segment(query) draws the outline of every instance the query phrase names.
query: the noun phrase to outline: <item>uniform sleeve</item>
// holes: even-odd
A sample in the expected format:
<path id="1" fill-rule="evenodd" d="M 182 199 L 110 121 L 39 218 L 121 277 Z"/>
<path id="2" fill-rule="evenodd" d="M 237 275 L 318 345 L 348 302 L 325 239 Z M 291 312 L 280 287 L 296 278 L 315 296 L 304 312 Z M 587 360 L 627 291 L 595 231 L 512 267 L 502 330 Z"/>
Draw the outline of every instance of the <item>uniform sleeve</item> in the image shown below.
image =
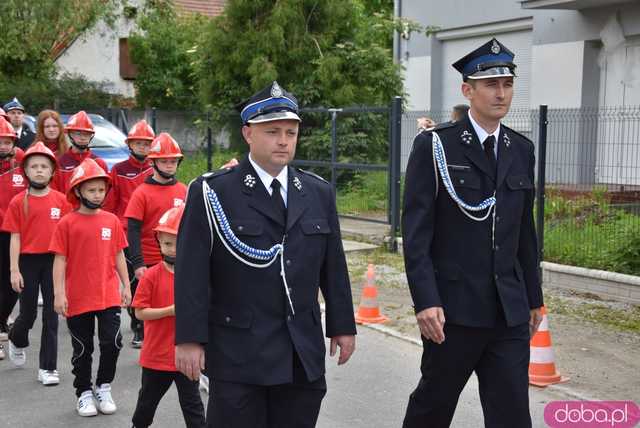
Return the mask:
<path id="1" fill-rule="evenodd" d="M 147 308 L 152 307 L 152 299 L 154 282 L 156 275 L 151 275 L 152 272 L 148 270 L 142 278 L 141 278 L 136 290 L 134 298 L 131 306 L 135 308 Z"/>
<path id="2" fill-rule="evenodd" d="M 67 226 L 68 222 L 61 220 L 56 226 L 49 245 L 49 252 L 65 256 L 69 255 L 68 254 L 68 247 L 67 230 Z"/>
<path id="3" fill-rule="evenodd" d="M 21 233 L 22 219 L 22 198 L 14 197 L 11 201 L 5 213 L 4 219 L 0 229 L 7 232 L 12 233 Z"/>
<path id="4" fill-rule="evenodd" d="M 431 133 L 420 133 L 414 141 L 412 151 L 409 158 L 405 178 L 404 204 L 402 215 L 402 225 L 403 247 L 406 274 L 416 314 L 429 307 L 442 306 L 441 300 L 437 288 L 431 254 L 431 246 L 434 234 L 435 218 L 435 182 L 432 150 Z"/>
<path id="5" fill-rule="evenodd" d="M 145 207 L 146 205 L 143 190 L 142 192 L 142 187 L 138 187 L 133 193 L 130 199 L 127 207 L 125 211 L 124 217 L 141 221 L 145 220 L 144 219 Z"/>
<path id="6" fill-rule="evenodd" d="M 119 199 L 119 188 L 118 184 L 116 168 L 114 167 L 109 174 L 111 178 L 111 186 L 108 192 L 103 205 L 103 209 L 112 213 L 118 215 L 117 210 L 118 203 Z"/>
<path id="7" fill-rule="evenodd" d="M 326 337 L 332 337 L 343 335 L 352 335 L 356 334 L 353 303 L 347 265 L 342 243 L 334 192 L 329 188 L 324 197 L 329 200 L 324 201 L 329 207 L 329 220 L 331 231 L 328 239 L 324 262 L 320 274 L 320 287 L 325 301 L 326 315 Z"/>
<path id="8" fill-rule="evenodd" d="M 521 223 L 520 238 L 517 256 L 523 271 L 530 309 L 538 308 L 543 305 L 543 296 L 539 274 L 539 266 L 537 237 L 533 215 L 533 209 L 535 197 L 535 191 L 534 186 L 526 192 L 522 218 Z M 528 156 L 529 160 L 528 176 L 533 184 L 535 181 L 535 156 L 533 144 L 530 144 Z"/>
<path id="9" fill-rule="evenodd" d="M 176 344 L 187 343 L 208 343 L 208 313 L 209 289 L 211 285 L 212 277 L 210 270 L 211 232 L 209 228 L 205 206 L 203 198 L 202 182 L 200 178 L 191 184 L 188 191 L 185 209 L 179 228 L 177 243 L 177 258 L 175 268 L 175 280 Z"/>

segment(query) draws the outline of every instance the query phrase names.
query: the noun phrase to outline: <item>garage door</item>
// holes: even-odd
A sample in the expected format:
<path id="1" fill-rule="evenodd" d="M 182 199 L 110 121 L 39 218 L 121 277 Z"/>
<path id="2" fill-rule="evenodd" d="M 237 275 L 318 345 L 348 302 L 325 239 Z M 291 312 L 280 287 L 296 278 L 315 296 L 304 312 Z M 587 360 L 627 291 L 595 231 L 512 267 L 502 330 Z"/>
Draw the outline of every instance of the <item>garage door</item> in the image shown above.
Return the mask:
<path id="1" fill-rule="evenodd" d="M 460 92 L 461 76 L 451 65 L 463 56 L 490 40 L 492 36 L 487 35 L 458 39 L 446 40 L 442 42 L 443 51 L 442 74 L 443 101 L 442 110 L 450 110 L 454 105 L 467 102 Z M 516 80 L 516 89 L 511 109 L 530 109 L 531 54 L 532 36 L 530 30 L 495 34 L 496 38 L 516 55 L 514 61 L 517 65 L 516 73 L 518 76 Z"/>

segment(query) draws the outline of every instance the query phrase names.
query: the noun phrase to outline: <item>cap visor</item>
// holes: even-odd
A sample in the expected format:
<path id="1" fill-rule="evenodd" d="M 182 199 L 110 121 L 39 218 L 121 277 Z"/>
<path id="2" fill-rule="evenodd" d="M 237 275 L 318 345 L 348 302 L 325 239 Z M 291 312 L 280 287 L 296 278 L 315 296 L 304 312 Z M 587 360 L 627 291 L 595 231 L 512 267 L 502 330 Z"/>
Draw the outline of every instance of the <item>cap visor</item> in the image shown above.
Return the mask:
<path id="1" fill-rule="evenodd" d="M 481 71 L 479 71 L 467 77 L 467 79 L 476 80 L 493 78 L 504 77 L 516 77 L 515 73 L 507 67 L 495 67 L 491 68 Z"/>
<path id="2" fill-rule="evenodd" d="M 296 113 L 289 111 L 283 111 L 279 112 L 275 112 L 267 114 L 260 115 L 246 122 L 253 124 L 262 123 L 281 120 L 295 120 L 301 122 L 300 117 Z"/>

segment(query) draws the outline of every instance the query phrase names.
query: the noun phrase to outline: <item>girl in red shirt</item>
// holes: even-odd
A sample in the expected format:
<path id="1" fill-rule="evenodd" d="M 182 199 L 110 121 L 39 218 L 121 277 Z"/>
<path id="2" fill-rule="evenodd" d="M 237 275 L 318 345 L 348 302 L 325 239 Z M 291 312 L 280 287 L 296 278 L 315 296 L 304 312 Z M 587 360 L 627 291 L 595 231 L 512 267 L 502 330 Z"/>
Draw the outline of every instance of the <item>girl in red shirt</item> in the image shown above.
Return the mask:
<path id="1" fill-rule="evenodd" d="M 198 384 L 176 370 L 174 345 L 175 331 L 174 287 L 174 269 L 178 228 L 184 209 L 184 205 L 170 210 L 163 214 L 154 230 L 160 247 L 162 261 L 146 271 L 140 282 L 132 305 L 138 318 L 145 321 L 145 339 L 140 356 L 140 364 L 142 368 L 142 384 L 132 421 L 134 427 L 147 427 L 151 425 L 159 402 L 171 385 L 175 381 L 186 426 L 190 428 L 205 427 L 204 407 L 198 389 Z"/>
<path id="2" fill-rule="evenodd" d="M 13 290 L 20 294 L 20 312 L 9 334 L 9 353 L 11 361 L 18 366 L 24 365 L 26 360 L 25 348 L 29 345 L 29 331 L 33 326 L 37 316 L 37 305 L 39 288 L 43 296 L 43 318 L 39 362 L 38 380 L 44 385 L 56 385 L 60 382 L 57 370 L 57 345 L 58 317 L 53 308 L 53 280 L 52 276 L 53 256 L 47 249 L 53 230 L 61 218 L 71 209 L 63 194 L 48 188 L 56 167 L 56 159 L 52 151 L 39 141 L 28 149 L 23 160 L 24 177 L 30 186 L 11 200 L 3 221 L 2 229 L 11 233 L 10 256 L 11 283 Z"/>
<path id="3" fill-rule="evenodd" d="M 55 253 L 53 269 L 55 310 L 66 317 L 69 331 L 72 337 L 73 354 L 72 361 L 77 401 L 77 411 L 80 416 L 95 416 L 98 410 L 104 414 L 113 414 L 117 408 L 111 395 L 111 383 L 115 377 L 117 359 L 122 345 L 122 337 L 120 333 L 120 307 L 130 304 L 131 295 L 123 249 L 127 247 L 127 242 L 119 220 L 115 215 L 100 209 L 108 189 L 109 177 L 93 159 L 85 159 L 76 169 L 70 183 L 67 200 L 81 203 L 79 208 L 65 216 L 56 227 L 48 250 Z M 94 391 L 92 391 L 92 359 L 96 318 L 100 348 L 99 368 Z M 125 285 L 120 291 L 120 283 Z"/>
<path id="4" fill-rule="evenodd" d="M 154 139 L 147 158 L 151 161 L 153 172 L 133 193 L 124 215 L 128 220 L 127 235 L 129 243 L 128 254 L 135 273 L 135 278 L 139 281 L 147 268 L 160 262 L 162 258 L 153 229 L 162 215 L 169 209 L 183 204 L 186 194 L 186 186 L 176 180 L 175 175 L 183 156 L 177 142 L 167 133 L 162 133 Z M 134 330 L 134 340 L 132 344 L 136 346 L 143 341 L 143 326 L 140 322 L 138 330 Z M 132 282 L 132 288 L 135 297 L 136 282 Z"/>
<path id="5" fill-rule="evenodd" d="M 0 225 L 3 220 L 5 212 L 12 198 L 27 187 L 19 165 L 23 155 L 23 151 L 15 146 L 17 136 L 13 127 L 5 118 L 6 114 L 0 110 Z M 12 311 L 18 298 L 10 283 L 10 234 L 2 230 L 0 234 L 0 360 L 5 359 L 5 351 L 1 342 L 8 341 L 8 333 L 7 320 Z"/>

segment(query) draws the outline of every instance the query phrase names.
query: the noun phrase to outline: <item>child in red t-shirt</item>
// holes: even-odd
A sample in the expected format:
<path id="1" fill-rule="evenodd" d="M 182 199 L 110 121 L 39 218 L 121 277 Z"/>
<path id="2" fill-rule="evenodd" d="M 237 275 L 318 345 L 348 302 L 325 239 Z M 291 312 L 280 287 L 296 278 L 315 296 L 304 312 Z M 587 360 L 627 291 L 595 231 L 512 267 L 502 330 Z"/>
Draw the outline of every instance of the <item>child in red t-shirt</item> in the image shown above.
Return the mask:
<path id="1" fill-rule="evenodd" d="M 6 114 L 0 108 L 0 225 L 11 199 L 26 188 L 26 184 L 20 168 L 20 163 L 24 154 L 21 149 L 15 146 L 17 135 L 12 125 L 8 122 Z M 16 292 L 12 289 L 10 281 L 10 234 L 3 231 L 0 234 L 0 342 L 7 341 L 8 337 L 7 319 L 13 310 L 18 297 Z M 0 345 L 0 360 L 5 359 L 5 351 L 1 342 Z"/>
<path id="2" fill-rule="evenodd" d="M 134 427 L 138 428 L 151 426 L 159 402 L 171 385 L 175 382 L 184 419 L 187 427 L 192 428 L 206 427 L 204 409 L 198 388 L 198 383 L 190 380 L 175 368 L 175 350 L 174 270 L 177 234 L 184 207 L 180 206 L 169 210 L 163 214 L 154 230 L 156 234 L 163 260 L 147 270 L 140 281 L 136 295 L 132 304 L 139 319 L 144 320 L 145 339 L 140 356 L 140 364 L 142 368 L 142 383 L 132 421 Z"/>
<path id="3" fill-rule="evenodd" d="M 115 376 L 117 361 L 122 344 L 122 337 L 120 333 L 120 307 L 130 303 L 131 295 L 123 249 L 127 247 L 127 241 L 120 222 L 115 215 L 100 209 L 108 189 L 109 177 L 93 159 L 85 159 L 77 168 L 71 180 L 67 200 L 80 202 L 80 207 L 63 218 L 56 227 L 49 248 L 55 255 L 53 268 L 54 284 L 54 306 L 57 313 L 65 315 L 72 340 L 73 352 L 72 363 L 77 400 L 77 411 L 80 416 L 95 416 L 98 410 L 104 414 L 113 414 L 117 408 L 111 395 L 111 383 Z M 98 335 L 100 346 L 100 357 L 95 389 L 92 394 L 92 357 L 94 346 L 94 335 L 96 318 L 98 325 Z M 121 292 L 119 283 L 125 284 Z"/>
<path id="4" fill-rule="evenodd" d="M 48 246 L 53 230 L 62 217 L 69 212 L 71 208 L 64 195 L 48 187 L 56 168 L 56 157 L 42 142 L 38 142 L 27 150 L 23 160 L 24 175 L 29 185 L 28 189 L 15 196 L 10 202 L 3 221 L 2 229 L 11 233 L 10 256 L 12 288 L 20 295 L 20 311 L 9 334 L 9 357 L 16 366 L 24 366 L 26 359 L 25 349 L 29 344 L 28 332 L 33 326 L 37 316 L 38 293 L 40 289 L 43 297 L 42 319 L 43 317 L 40 349 L 38 379 L 43 385 L 56 385 L 60 382 L 57 370 L 57 348 L 58 316 L 53 309 L 53 254 L 48 251 Z"/>
<path id="5" fill-rule="evenodd" d="M 153 229 L 162 215 L 169 209 L 181 205 L 184 201 L 186 194 L 186 186 L 176 180 L 175 175 L 183 156 L 177 142 L 167 133 L 161 133 L 153 141 L 147 158 L 151 161 L 154 175 L 147 177 L 144 181 L 133 193 L 124 215 L 128 220 L 127 235 L 129 244 L 128 253 L 137 281 L 141 278 L 147 268 L 159 263 L 162 259 L 156 238 Z M 133 347 L 139 347 L 143 338 L 143 323 L 140 323 L 138 329 L 134 330 Z M 132 289 L 135 297 L 136 282 L 132 282 Z"/>

